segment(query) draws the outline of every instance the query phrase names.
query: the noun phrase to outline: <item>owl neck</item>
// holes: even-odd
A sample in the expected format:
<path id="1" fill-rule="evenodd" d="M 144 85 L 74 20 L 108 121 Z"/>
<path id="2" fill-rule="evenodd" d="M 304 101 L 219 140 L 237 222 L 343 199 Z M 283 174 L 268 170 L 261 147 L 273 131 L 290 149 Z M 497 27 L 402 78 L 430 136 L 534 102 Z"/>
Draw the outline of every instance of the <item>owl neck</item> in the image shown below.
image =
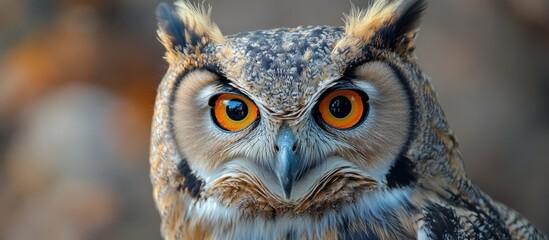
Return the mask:
<path id="1" fill-rule="evenodd" d="M 181 233 L 197 231 L 207 229 L 212 239 L 224 238 L 237 239 L 261 239 L 268 236 L 275 238 L 306 239 L 316 239 L 332 235 L 346 240 L 355 236 L 378 236 L 382 239 L 397 239 L 403 236 L 410 239 L 415 238 L 417 234 L 412 226 L 415 222 L 415 215 L 420 211 L 408 200 L 413 198 L 411 188 L 399 188 L 391 190 L 372 192 L 365 194 L 352 204 L 341 206 L 320 216 L 310 213 L 304 213 L 300 215 L 288 216 L 245 216 L 239 208 L 224 206 L 212 198 L 197 200 L 187 199 L 188 207 L 185 211 L 185 225 L 178 226 L 185 229 Z M 169 218 L 164 221 L 171 221 Z"/>

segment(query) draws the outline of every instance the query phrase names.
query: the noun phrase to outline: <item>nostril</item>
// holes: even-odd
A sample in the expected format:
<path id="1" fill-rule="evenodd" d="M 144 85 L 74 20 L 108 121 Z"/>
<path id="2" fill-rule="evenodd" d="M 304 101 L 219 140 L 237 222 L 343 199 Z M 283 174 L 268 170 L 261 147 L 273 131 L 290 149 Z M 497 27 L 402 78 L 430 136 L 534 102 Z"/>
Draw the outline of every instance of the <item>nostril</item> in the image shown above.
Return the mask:
<path id="1" fill-rule="evenodd" d="M 278 152 L 279 150 L 279 149 L 278 145 L 275 145 L 275 151 Z"/>
<path id="2" fill-rule="evenodd" d="M 294 145 L 292 146 L 292 150 L 294 153 L 297 149 L 297 145 L 295 142 Z"/>

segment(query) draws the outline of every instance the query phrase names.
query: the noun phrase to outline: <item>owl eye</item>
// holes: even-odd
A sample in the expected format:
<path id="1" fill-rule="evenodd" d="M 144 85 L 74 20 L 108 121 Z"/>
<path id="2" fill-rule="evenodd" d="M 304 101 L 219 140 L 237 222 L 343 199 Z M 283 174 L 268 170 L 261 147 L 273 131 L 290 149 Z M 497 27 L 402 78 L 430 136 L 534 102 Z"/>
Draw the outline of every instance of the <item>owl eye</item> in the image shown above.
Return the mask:
<path id="1" fill-rule="evenodd" d="M 233 132 L 242 130 L 248 126 L 256 120 L 258 116 L 258 110 L 255 104 L 253 104 L 248 98 L 235 94 L 225 93 L 216 96 L 213 100 L 214 100 L 212 111 L 212 115 L 215 123 L 222 129 Z"/>
<path id="2" fill-rule="evenodd" d="M 367 102 L 368 98 L 365 93 L 353 90 L 336 90 L 329 93 L 322 98 L 317 110 L 320 115 L 322 121 L 335 128 L 340 129 L 348 129 L 355 126 L 365 119 L 369 109 L 369 106 Z"/>

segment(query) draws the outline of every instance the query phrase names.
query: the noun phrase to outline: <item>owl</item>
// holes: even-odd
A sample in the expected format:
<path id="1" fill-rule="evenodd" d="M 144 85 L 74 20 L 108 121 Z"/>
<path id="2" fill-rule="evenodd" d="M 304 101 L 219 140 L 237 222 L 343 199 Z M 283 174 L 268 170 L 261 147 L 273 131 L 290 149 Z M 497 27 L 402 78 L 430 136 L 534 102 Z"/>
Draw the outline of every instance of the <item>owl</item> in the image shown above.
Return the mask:
<path id="1" fill-rule="evenodd" d="M 377 0 L 367 10 L 351 9 L 342 27 L 312 26 L 247 32 L 225 37 L 210 18 L 210 10 L 181 0 L 174 5 L 162 4 L 157 8 L 159 41 L 164 45 L 169 67 L 158 89 L 152 127 L 150 158 L 153 195 L 162 220 L 161 233 L 165 239 L 546 239 L 548 238 L 515 211 L 493 200 L 470 181 L 466 175 L 456 139 L 450 129 L 428 78 L 415 61 L 414 49 L 420 16 L 427 3 L 422 0 Z"/>

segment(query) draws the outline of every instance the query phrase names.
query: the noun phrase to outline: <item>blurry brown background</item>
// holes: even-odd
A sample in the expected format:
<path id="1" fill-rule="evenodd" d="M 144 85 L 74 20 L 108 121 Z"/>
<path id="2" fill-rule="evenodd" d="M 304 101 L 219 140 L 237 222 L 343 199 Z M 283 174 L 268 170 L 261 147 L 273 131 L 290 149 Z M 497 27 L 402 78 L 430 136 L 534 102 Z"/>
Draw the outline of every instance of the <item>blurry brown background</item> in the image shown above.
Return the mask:
<path id="1" fill-rule="evenodd" d="M 0 0 L 0 239 L 159 239 L 159 220 L 152 200 L 148 172 L 148 147 L 150 122 L 156 88 L 166 68 L 161 47 L 156 40 L 154 11 L 157 1 L 137 0 Z M 450 123 L 459 138 L 467 170 L 472 179 L 493 197 L 515 208 L 545 232 L 549 232 L 549 5 L 546 0 L 467 0 L 463 1 L 432 1 L 424 19 L 417 52 L 421 66 L 432 78 Z M 207 0 L 213 7 L 213 18 L 225 34 L 274 27 L 320 24 L 341 25 L 342 14 L 350 8 L 349 1 L 316 0 L 238 1 Z M 366 1 L 353 0 L 357 6 L 366 6 Z"/>

